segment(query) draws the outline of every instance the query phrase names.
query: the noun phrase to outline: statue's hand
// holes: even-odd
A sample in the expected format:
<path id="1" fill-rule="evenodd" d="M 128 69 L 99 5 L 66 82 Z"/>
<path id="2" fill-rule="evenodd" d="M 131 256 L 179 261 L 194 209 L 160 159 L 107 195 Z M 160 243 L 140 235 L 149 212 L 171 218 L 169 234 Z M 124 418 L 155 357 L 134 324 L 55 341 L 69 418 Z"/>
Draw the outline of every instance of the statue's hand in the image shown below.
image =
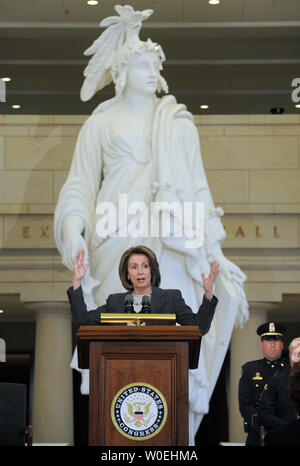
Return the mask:
<path id="1" fill-rule="evenodd" d="M 75 255 L 79 249 L 83 249 L 85 253 L 85 258 L 88 263 L 88 248 L 86 242 L 83 237 L 82 233 L 84 229 L 84 223 L 80 217 L 73 216 L 69 216 L 64 219 L 62 227 L 63 246 L 63 250 L 62 254 L 63 258 L 63 264 L 67 266 L 69 270 L 74 270 L 74 261 Z"/>
<path id="2" fill-rule="evenodd" d="M 79 250 L 83 250 L 85 255 L 85 258 L 87 262 L 89 261 L 88 250 L 86 242 L 82 236 L 81 234 L 75 234 L 70 238 L 68 242 L 65 242 L 65 244 L 63 262 L 69 269 L 70 270 L 74 270 L 74 262 L 76 254 Z"/>
<path id="3" fill-rule="evenodd" d="M 243 283 L 247 278 L 247 277 L 241 270 L 238 266 L 226 258 L 223 254 L 224 253 L 220 253 L 213 259 L 216 259 L 220 266 L 220 271 L 224 273 L 224 274 L 230 281 L 234 280 L 235 281 L 241 282 Z"/>

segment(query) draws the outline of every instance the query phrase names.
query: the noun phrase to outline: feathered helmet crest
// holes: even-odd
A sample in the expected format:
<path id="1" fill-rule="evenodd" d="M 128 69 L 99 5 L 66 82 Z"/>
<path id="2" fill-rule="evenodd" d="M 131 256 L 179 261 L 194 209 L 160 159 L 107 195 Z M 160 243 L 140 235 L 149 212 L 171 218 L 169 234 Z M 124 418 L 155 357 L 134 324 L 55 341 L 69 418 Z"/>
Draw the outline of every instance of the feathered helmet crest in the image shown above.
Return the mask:
<path id="1" fill-rule="evenodd" d="M 130 5 L 121 6 L 116 4 L 115 9 L 119 16 L 111 16 L 106 18 L 100 23 L 100 27 L 105 27 L 107 28 L 93 43 L 83 54 L 88 56 L 93 55 L 84 71 L 85 80 L 82 86 L 80 96 L 82 101 L 87 101 L 92 98 L 95 93 L 109 84 L 113 81 L 116 86 L 116 94 L 118 94 L 122 86 L 118 73 L 118 69 L 122 64 L 126 64 L 129 56 L 136 52 L 145 51 L 155 51 L 161 62 L 165 61 L 165 57 L 161 47 L 153 42 L 149 39 L 145 42 L 140 40 L 139 35 L 142 26 L 142 22 L 152 16 L 153 10 L 135 11 Z M 168 91 L 167 85 L 164 79 L 160 76 L 159 91 L 162 89 L 166 92 Z"/>

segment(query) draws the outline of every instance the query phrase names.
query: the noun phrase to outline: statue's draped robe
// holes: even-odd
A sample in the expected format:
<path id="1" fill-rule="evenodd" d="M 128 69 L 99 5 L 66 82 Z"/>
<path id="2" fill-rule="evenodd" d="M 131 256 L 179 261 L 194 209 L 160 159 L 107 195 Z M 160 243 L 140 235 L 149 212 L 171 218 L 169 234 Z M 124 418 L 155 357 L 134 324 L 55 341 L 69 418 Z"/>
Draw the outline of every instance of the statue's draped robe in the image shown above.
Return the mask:
<path id="1" fill-rule="evenodd" d="M 80 216 L 84 225 L 84 237 L 89 247 L 89 270 L 82 284 L 87 309 L 91 309 L 103 304 L 110 293 L 124 291 L 118 275 L 118 267 L 121 255 L 129 247 L 139 244 L 145 244 L 155 252 L 159 261 L 162 279 L 161 288 L 179 288 L 187 304 L 196 312 L 203 299 L 202 272 L 208 275 L 215 252 L 225 238 L 225 232 L 212 199 L 203 167 L 198 134 L 191 114 L 170 95 L 157 100 L 153 123 L 146 138 L 141 140 L 112 125 L 106 115 L 107 110 L 92 115 L 84 124 L 79 134 L 69 175 L 61 191 L 56 209 L 54 226 L 57 245 L 65 264 L 62 225 L 65 218 L 70 215 Z M 221 270 L 217 278 L 214 292 L 219 301 L 209 333 L 202 338 L 201 350 L 198 369 L 190 371 L 189 380 L 190 444 L 194 445 L 194 437 L 204 414 L 208 412 L 210 397 L 212 393 L 226 354 L 235 322 L 248 319 L 242 285 L 230 281 Z M 204 203 L 204 244 L 197 248 L 187 248 L 187 239 L 184 235 L 180 238 L 169 237 L 151 237 L 149 220 L 149 237 L 133 237 L 125 232 L 128 226 L 119 215 L 119 194 L 127 194 L 127 206 L 134 206 L 133 202 L 140 202 L 147 207 L 150 216 L 150 202 L 181 202 Z M 96 213 L 97 204 L 107 201 L 115 203 L 119 230 L 110 232 L 106 237 L 99 238 L 96 229 L 97 221 L 104 216 Z M 81 392 L 88 393 L 88 370 L 83 370 Z M 173 222 L 182 221 L 177 211 L 171 212 Z M 75 350 L 71 367 L 77 368 L 77 355 Z M 129 220 L 133 218 L 129 211 Z"/>

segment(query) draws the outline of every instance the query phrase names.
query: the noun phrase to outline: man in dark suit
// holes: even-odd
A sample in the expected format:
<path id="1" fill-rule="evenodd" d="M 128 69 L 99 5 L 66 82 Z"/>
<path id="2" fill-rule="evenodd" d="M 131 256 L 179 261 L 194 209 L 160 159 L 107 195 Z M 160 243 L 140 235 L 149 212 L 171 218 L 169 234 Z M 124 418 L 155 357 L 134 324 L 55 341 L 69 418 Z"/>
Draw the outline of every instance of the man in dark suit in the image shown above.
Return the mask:
<path id="1" fill-rule="evenodd" d="M 264 439 L 264 446 L 300 446 L 300 358 L 298 357 L 291 370 L 288 381 L 288 398 L 297 415 L 295 419 L 289 422 L 281 424 L 267 432 Z M 300 345 L 299 347 L 299 356 L 300 356 Z"/>
<path id="2" fill-rule="evenodd" d="M 289 366 L 289 362 L 286 358 L 282 356 L 283 346 L 283 336 L 287 329 L 281 324 L 277 322 L 268 322 L 261 325 L 257 328 L 257 333 L 261 339 L 261 347 L 264 357 L 261 359 L 248 362 L 242 366 L 242 373 L 240 378 L 238 391 L 239 405 L 240 412 L 244 420 L 244 430 L 248 433 L 246 441 L 246 446 L 260 446 L 260 427 L 258 423 L 258 408 L 264 393 L 264 388 L 269 382 L 272 377 L 285 371 Z"/>
<path id="3" fill-rule="evenodd" d="M 288 384 L 291 368 L 294 364 L 294 360 L 293 355 L 299 353 L 300 356 L 300 338 L 296 338 L 290 343 L 289 348 L 290 364 L 284 372 L 271 379 L 266 389 L 258 410 L 259 425 L 263 426 L 268 431 L 269 431 L 280 425 L 286 424 L 288 422 L 295 420 L 297 416 L 295 409 L 291 403 L 288 396 Z"/>
<path id="4" fill-rule="evenodd" d="M 216 262 L 212 265 L 208 278 L 202 273 L 203 284 L 205 292 L 203 297 L 203 301 L 197 313 L 193 312 L 191 308 L 186 304 L 179 290 L 165 289 L 159 288 L 160 280 L 159 267 L 154 252 L 143 246 L 137 246 L 125 251 L 120 262 L 119 273 L 122 285 L 129 290 L 124 293 L 117 293 L 109 295 L 105 304 L 96 309 L 87 312 L 80 283 L 87 268 L 84 262 L 84 250 L 79 250 L 75 257 L 73 285 L 67 291 L 71 307 L 73 321 L 79 325 L 100 325 L 102 313 L 123 313 L 125 306 L 125 297 L 129 295 L 133 296 L 133 313 L 142 311 L 141 298 L 146 295 L 149 299 L 152 313 L 176 314 L 176 322 L 182 325 L 198 325 L 202 334 L 206 334 L 209 330 L 218 300 L 212 293 L 213 284 L 220 268 Z"/>

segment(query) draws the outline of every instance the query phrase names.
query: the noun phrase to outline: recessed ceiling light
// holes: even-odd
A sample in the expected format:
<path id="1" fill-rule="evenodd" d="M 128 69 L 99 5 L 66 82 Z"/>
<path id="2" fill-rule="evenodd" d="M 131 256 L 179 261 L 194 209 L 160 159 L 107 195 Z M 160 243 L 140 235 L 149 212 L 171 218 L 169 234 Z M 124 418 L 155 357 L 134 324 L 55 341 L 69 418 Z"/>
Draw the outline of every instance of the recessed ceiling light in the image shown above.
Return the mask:
<path id="1" fill-rule="evenodd" d="M 295 108 L 300 108 L 300 102 L 299 104 L 295 104 Z"/>
<path id="2" fill-rule="evenodd" d="M 3 76 L 2 81 L 6 82 L 10 82 L 11 80 L 11 78 L 9 77 L 4 77 Z"/>
<path id="3" fill-rule="evenodd" d="M 201 107 L 199 108 L 203 109 L 207 109 L 210 107 L 208 105 L 204 104 L 199 106 Z"/>
<path id="4" fill-rule="evenodd" d="M 209 0 L 208 3 L 212 5 L 216 5 L 220 3 L 220 0 Z"/>
<path id="5" fill-rule="evenodd" d="M 22 107 L 18 104 L 16 104 L 12 105 L 13 110 L 14 109 L 18 109 Z"/>
<path id="6" fill-rule="evenodd" d="M 88 0 L 87 3 L 89 5 L 94 6 L 92 5 L 97 5 L 99 3 L 98 0 Z"/>
<path id="7" fill-rule="evenodd" d="M 0 309 L 0 314 L 3 314 L 4 312 L 4 310 L 2 309 Z"/>

